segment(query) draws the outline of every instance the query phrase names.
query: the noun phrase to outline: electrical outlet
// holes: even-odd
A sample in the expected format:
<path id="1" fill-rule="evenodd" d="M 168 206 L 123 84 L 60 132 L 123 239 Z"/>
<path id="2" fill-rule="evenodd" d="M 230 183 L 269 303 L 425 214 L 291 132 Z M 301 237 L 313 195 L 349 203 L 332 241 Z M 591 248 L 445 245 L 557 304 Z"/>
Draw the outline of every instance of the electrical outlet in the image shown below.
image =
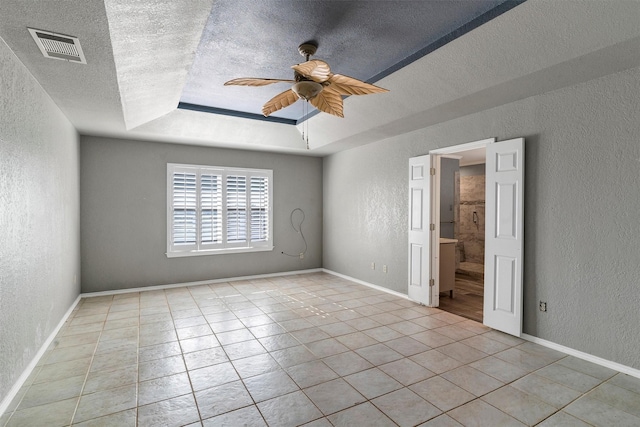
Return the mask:
<path id="1" fill-rule="evenodd" d="M 547 303 L 542 301 L 540 301 L 539 304 L 539 310 L 543 312 L 546 312 L 547 310 Z"/>
<path id="2" fill-rule="evenodd" d="M 375 270 L 375 262 L 372 262 L 371 265 L 371 269 L 374 270 Z"/>
<path id="3" fill-rule="evenodd" d="M 383 265 L 383 273 L 387 273 L 388 271 L 387 265 Z"/>
<path id="4" fill-rule="evenodd" d="M 300 259 L 304 259 L 304 253 L 301 252 L 299 255 L 299 257 Z"/>

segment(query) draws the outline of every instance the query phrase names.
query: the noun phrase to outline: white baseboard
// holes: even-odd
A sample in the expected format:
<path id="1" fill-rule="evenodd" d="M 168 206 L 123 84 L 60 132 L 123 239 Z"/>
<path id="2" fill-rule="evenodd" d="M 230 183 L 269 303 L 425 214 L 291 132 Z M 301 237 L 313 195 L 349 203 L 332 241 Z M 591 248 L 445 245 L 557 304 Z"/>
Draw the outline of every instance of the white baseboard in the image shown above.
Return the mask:
<path id="1" fill-rule="evenodd" d="M 567 354 L 593 363 L 610 369 L 624 373 L 637 378 L 640 378 L 640 370 L 605 359 L 577 350 L 559 344 L 526 334 L 522 334 L 521 338 L 534 343 L 562 352 Z"/>
<path id="2" fill-rule="evenodd" d="M 339 273 L 323 268 L 322 271 L 326 273 L 334 275 L 342 278 L 365 286 L 400 297 L 405 299 L 409 299 L 408 295 L 377 285 L 373 284 Z"/>
<path id="3" fill-rule="evenodd" d="M 212 284 L 246 280 L 253 280 L 265 278 L 304 274 L 322 272 L 323 268 L 312 269 L 264 274 L 245 276 L 198 281 L 172 284 L 158 285 L 143 287 L 106 291 L 84 293 L 80 294 L 82 298 L 109 295 L 122 294 L 147 291 L 169 289 L 174 288 Z"/>
<path id="4" fill-rule="evenodd" d="M 40 360 L 55 338 L 60 330 L 67 320 L 81 299 L 80 294 L 69 308 L 56 327 L 51 333 L 38 352 L 31 361 L 5 397 L 0 403 L 0 416 L 2 416 L 27 380 Z"/>

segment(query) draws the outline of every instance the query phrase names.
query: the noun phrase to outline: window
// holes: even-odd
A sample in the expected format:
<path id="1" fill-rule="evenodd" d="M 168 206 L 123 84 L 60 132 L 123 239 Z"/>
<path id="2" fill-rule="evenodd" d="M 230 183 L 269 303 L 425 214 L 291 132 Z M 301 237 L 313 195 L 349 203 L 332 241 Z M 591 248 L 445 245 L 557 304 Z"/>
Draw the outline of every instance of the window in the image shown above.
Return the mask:
<path id="1" fill-rule="evenodd" d="M 169 163 L 167 167 L 168 206 L 167 211 L 167 256 L 172 257 L 272 250 L 272 170 L 262 170 L 176 164 Z"/>

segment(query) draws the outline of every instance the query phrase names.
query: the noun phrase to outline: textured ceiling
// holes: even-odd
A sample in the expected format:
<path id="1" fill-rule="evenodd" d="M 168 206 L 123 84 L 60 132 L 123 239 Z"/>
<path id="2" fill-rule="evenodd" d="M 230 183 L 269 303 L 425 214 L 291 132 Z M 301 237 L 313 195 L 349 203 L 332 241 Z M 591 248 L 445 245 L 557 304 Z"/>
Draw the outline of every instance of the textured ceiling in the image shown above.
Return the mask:
<path id="1" fill-rule="evenodd" d="M 475 1 L 332 1 L 130 0 L 0 0 L 0 49 L 10 49 L 81 134 L 320 156 L 397 136 L 412 137 L 412 131 L 631 68 L 640 66 L 640 1 L 533 0 L 500 4 L 482 15 L 481 9 L 498 4 Z M 367 80 L 416 49 L 417 53 L 375 83 L 391 92 L 364 96 L 352 96 L 344 100 L 345 119 L 319 113 L 298 126 L 177 108 L 198 69 L 204 82 L 195 92 L 226 89 L 219 83 L 240 76 L 289 77 L 289 67 L 303 59 L 297 52 L 298 43 L 313 38 L 319 43 L 318 57 L 328 60 L 334 71 Z M 29 34 L 28 27 L 79 37 L 87 60 L 86 65 L 44 58 Z M 242 97 L 246 97 L 248 108 L 258 109 L 271 96 L 264 88 L 236 87 L 228 108 L 239 110 Z M 481 15 L 465 25 L 457 8 L 441 16 L 427 13 L 419 7 L 450 5 L 474 6 Z M 426 26 L 440 42 L 425 49 L 415 37 Z M 217 49 L 218 59 L 207 65 L 199 63 L 198 50 Z M 403 54 L 393 47 L 398 41 L 404 48 L 414 42 Z M 309 151 L 301 137 L 303 126 L 309 141 Z M 460 29 L 442 39 L 442 35 L 463 24 Z M 448 141 L 436 141 L 437 146 L 447 146 Z M 379 56 L 387 56 L 386 62 L 377 62 Z M 292 118 L 299 114 L 292 105 Z M 477 135 L 482 139 L 496 135 Z"/>
<path id="2" fill-rule="evenodd" d="M 371 82 L 376 81 L 401 65 L 406 65 L 407 58 L 443 40 L 450 40 L 460 33 L 460 28 L 475 21 L 476 26 L 493 16 L 489 13 L 506 0 L 396 1 L 355 1 L 236 0 L 214 2 L 184 88 L 181 102 L 260 115 L 262 104 L 287 88 L 287 82 L 264 87 L 224 87 L 223 83 L 236 77 L 293 78 L 291 66 L 305 60 L 297 51 L 298 45 L 309 40 L 315 41 L 320 48 L 314 57 L 327 61 L 334 72 Z M 298 103 L 277 112 L 273 116 L 299 120 L 303 112 L 302 103 Z"/>

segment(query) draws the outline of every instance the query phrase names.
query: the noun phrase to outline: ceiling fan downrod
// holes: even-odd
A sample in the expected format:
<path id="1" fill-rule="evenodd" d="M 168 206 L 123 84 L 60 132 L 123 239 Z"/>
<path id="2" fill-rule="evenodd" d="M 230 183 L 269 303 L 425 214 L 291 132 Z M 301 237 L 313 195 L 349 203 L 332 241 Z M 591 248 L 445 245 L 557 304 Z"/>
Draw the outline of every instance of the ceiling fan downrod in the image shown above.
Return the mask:
<path id="1" fill-rule="evenodd" d="M 306 42 L 300 45 L 299 44 L 298 50 L 300 54 L 304 57 L 305 57 L 306 61 L 309 61 L 310 56 L 312 56 L 316 53 L 318 45 L 312 42 Z"/>

